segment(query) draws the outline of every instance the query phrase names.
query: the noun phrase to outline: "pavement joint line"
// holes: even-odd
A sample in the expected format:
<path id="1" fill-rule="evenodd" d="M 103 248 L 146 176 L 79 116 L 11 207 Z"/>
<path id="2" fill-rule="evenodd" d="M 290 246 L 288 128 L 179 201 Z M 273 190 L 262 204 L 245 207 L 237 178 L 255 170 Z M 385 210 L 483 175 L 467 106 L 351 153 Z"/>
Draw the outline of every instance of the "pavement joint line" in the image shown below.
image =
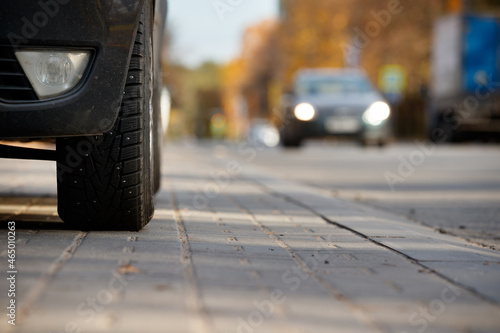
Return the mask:
<path id="1" fill-rule="evenodd" d="M 384 248 L 404 258 L 413 264 L 420 267 L 429 273 L 434 275 L 452 285 L 463 289 L 480 299 L 500 309 L 500 304 L 495 300 L 479 292 L 475 289 L 459 282 L 425 265 L 420 261 L 408 255 L 403 252 L 382 243 L 373 238 L 345 225 L 335 221 L 330 220 L 329 218 L 305 204 L 285 194 L 279 193 L 270 189 L 259 181 L 255 180 L 254 181 L 264 192 L 293 204 L 307 210 L 313 214 L 323 219 L 327 223 L 342 229 L 347 230 L 358 236 L 371 242 L 376 245 Z"/>
<path id="2" fill-rule="evenodd" d="M 407 215 L 402 213 L 393 211 L 389 208 L 383 207 L 369 201 L 356 200 L 355 203 L 366 206 L 372 209 L 378 210 L 385 213 L 389 213 L 406 219 L 412 222 L 417 224 L 428 228 L 434 231 L 452 236 L 460 239 L 477 246 L 488 249 L 497 251 L 499 250 L 496 246 L 489 244 L 481 243 L 485 241 L 475 240 L 459 235 L 455 233 L 448 228 L 440 227 L 433 226 L 419 219 L 414 216 Z M 347 200 L 349 199 L 338 196 L 338 199 L 343 200 Z"/>
<path id="3" fill-rule="evenodd" d="M 258 220 L 252 212 L 236 199 L 230 196 L 224 195 L 224 196 L 234 203 L 239 209 L 245 213 L 250 220 L 287 252 L 297 264 L 301 270 L 310 276 L 322 287 L 327 290 L 330 295 L 331 296 L 340 302 L 346 305 L 355 313 L 359 320 L 363 322 L 377 331 L 383 332 L 384 330 L 375 323 L 365 312 L 363 308 L 351 300 L 343 294 L 329 282 L 325 280 L 314 271 L 310 269 L 305 261 L 284 241 L 266 226 Z"/>
<path id="4" fill-rule="evenodd" d="M 357 204 L 368 207 L 372 209 L 378 210 L 378 211 L 395 215 L 417 224 L 428 228 L 434 231 L 442 233 L 441 230 L 444 230 L 446 234 L 460 239 L 477 246 L 488 249 L 498 251 L 498 247 L 490 244 L 484 243 L 483 244 L 484 240 L 477 239 L 476 240 L 459 235 L 455 233 L 448 228 L 438 227 L 431 225 L 419 219 L 414 216 L 404 214 L 400 212 L 396 212 L 386 207 L 379 206 L 374 202 L 369 201 L 365 200 L 361 200 L 357 198 L 353 200 L 347 197 L 342 195 L 342 190 L 333 190 L 325 188 L 317 184 L 309 182 L 297 182 L 297 183 L 317 189 L 328 193 L 328 196 L 341 200 L 348 201 L 353 201 Z"/>
<path id="5" fill-rule="evenodd" d="M 196 325 L 194 332 L 209 332 L 213 331 L 208 312 L 204 306 L 201 299 L 201 295 L 196 278 L 196 273 L 194 268 L 189 240 L 181 214 L 178 207 L 177 199 L 172 186 L 168 186 L 170 193 L 171 204 L 174 214 L 174 219 L 176 223 L 180 245 L 181 255 L 180 257 L 183 268 L 182 270 L 184 278 L 187 282 L 188 286 L 188 306 L 191 311 L 195 313 L 198 322 Z"/>
<path id="6" fill-rule="evenodd" d="M 30 311 L 41 296 L 45 292 L 47 287 L 51 281 L 64 265 L 66 263 L 72 258 L 75 252 L 89 232 L 82 231 L 77 233 L 70 245 L 66 247 L 57 259 L 52 263 L 47 271 L 43 273 L 36 283 L 28 292 L 25 298 L 23 299 L 24 303 L 23 307 L 20 309 L 19 314 L 18 324 L 22 323 L 29 314 Z"/>

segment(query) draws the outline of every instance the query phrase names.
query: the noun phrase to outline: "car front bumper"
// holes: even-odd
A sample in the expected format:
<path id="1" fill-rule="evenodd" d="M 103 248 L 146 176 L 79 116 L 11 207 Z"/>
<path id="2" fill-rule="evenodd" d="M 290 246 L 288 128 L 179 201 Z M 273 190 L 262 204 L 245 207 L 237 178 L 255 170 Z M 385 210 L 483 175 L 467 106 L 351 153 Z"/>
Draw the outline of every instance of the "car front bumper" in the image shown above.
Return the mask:
<path id="1" fill-rule="evenodd" d="M 287 120 L 288 124 L 284 126 L 289 126 L 303 138 L 311 138 L 332 136 L 341 137 L 353 138 L 366 141 L 383 141 L 389 139 L 392 135 L 392 129 L 390 120 L 386 120 L 381 124 L 377 126 L 372 126 L 364 123 L 362 119 L 352 117 L 351 120 L 357 124 L 351 126 L 346 124 L 344 128 L 340 125 L 337 129 L 336 127 L 328 124 L 328 120 L 324 118 L 316 118 L 310 121 L 301 121 L 294 118 Z M 343 120 L 339 119 L 339 123 L 341 124 Z"/>
<path id="2" fill-rule="evenodd" d="M 111 129 L 117 117 L 125 83 L 129 60 L 143 1 L 125 0 L 121 1 L 101 0 L 72 1 L 64 0 L 44 0 L 40 1 L 21 0 L 1 2 L 0 44 L 13 50 L 27 48 L 60 48 L 89 49 L 92 53 L 92 59 L 88 66 L 86 74 L 75 89 L 62 96 L 44 100 L 0 100 L 0 138 L 35 138 L 101 134 Z"/>

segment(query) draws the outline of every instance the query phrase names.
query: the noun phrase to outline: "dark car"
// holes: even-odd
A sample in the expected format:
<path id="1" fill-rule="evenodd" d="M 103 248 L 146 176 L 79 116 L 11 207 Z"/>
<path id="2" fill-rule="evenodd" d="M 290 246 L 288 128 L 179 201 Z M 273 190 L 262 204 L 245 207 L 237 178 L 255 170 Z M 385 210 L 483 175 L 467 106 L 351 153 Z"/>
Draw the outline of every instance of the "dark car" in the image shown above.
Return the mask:
<path id="1" fill-rule="evenodd" d="M 156 0 L 92 0 L 78 1 L 58 0 L 20 1 L 3 1 L 0 5 L 0 141 L 53 139 L 56 143 L 56 151 L 21 148 L 4 145 L 0 146 L 0 157 L 15 158 L 57 160 L 58 212 L 63 221 L 73 227 L 83 229 L 139 230 L 150 221 L 154 212 L 153 198 L 160 185 L 160 160 L 161 126 L 159 100 L 161 90 L 160 61 L 161 42 L 168 2 Z"/>
<path id="2" fill-rule="evenodd" d="M 349 137 L 357 139 L 363 144 L 374 144 L 385 145 L 392 135 L 390 120 L 390 108 L 384 98 L 372 85 L 363 71 L 352 69 L 308 69 L 299 71 L 296 75 L 292 94 L 285 97 L 284 122 L 282 129 L 282 142 L 285 147 L 298 147 L 307 138 L 333 136 Z"/>

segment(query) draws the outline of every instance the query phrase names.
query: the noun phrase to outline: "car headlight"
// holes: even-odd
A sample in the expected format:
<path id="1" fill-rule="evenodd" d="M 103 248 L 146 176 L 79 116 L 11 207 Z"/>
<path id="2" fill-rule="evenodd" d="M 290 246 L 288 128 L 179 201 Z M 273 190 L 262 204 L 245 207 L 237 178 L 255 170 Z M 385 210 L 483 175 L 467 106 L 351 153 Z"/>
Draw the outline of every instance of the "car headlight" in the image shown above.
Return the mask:
<path id="1" fill-rule="evenodd" d="M 294 112 L 296 118 L 302 121 L 309 121 L 313 119 L 315 115 L 315 110 L 313 106 L 311 104 L 307 103 L 301 103 L 296 106 Z"/>
<path id="2" fill-rule="evenodd" d="M 89 61 L 90 57 L 90 52 L 81 50 L 70 51 L 62 50 L 38 49 L 40 50 L 24 50 L 15 52 L 16 55 L 33 88 L 40 99 L 44 99 L 64 94 L 74 88 L 81 79 Z"/>
<path id="3" fill-rule="evenodd" d="M 379 125 L 385 120 L 389 118 L 390 114 L 390 108 L 388 104 L 384 102 L 374 102 L 364 113 L 363 116 L 363 121 L 368 124 L 375 126 Z"/>

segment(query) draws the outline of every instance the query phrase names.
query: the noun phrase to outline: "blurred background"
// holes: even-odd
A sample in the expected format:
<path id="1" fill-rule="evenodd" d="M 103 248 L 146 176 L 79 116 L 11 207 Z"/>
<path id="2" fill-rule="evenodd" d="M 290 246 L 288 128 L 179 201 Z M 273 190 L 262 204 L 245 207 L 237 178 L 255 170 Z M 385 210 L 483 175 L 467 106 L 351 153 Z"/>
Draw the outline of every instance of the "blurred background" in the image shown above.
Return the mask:
<path id="1" fill-rule="evenodd" d="M 493 33 L 482 37 L 485 41 L 473 56 L 474 60 L 487 52 L 495 67 L 483 74 L 490 83 L 479 82 L 477 68 L 465 68 L 468 55 L 450 46 L 437 50 L 445 41 L 438 39 L 462 39 L 472 41 L 477 39 L 482 26 L 475 30 L 475 35 L 466 36 L 475 27 L 464 24 L 460 31 L 450 32 L 454 25 L 444 24 L 440 34 L 435 31 L 444 17 L 500 17 L 500 0 L 390 0 L 256 0 L 242 1 L 170 0 L 168 35 L 165 44 L 166 51 L 163 61 L 163 79 L 170 93 L 172 107 L 168 135 L 175 137 L 187 136 L 236 140 L 247 137 L 253 125 L 267 120 L 278 128 L 282 121 L 283 95 L 290 91 L 294 74 L 300 68 L 324 68 L 359 67 L 364 69 L 372 82 L 391 104 L 394 135 L 397 139 L 425 138 L 429 136 L 429 124 L 436 123 L 435 113 L 452 108 L 478 89 L 478 84 L 498 90 L 498 54 L 499 36 Z M 465 81 L 469 71 L 474 70 L 476 84 L 471 87 L 459 84 L 458 88 L 442 87 L 462 78 L 448 79 L 442 69 L 436 68 L 447 59 L 458 59 L 459 67 L 447 69 L 454 73 L 462 70 Z M 499 100 L 498 96 L 489 98 L 489 122 L 496 122 Z M 485 130 L 497 137 L 496 124 Z M 436 88 L 437 75 L 446 81 Z M 439 92 L 447 89 L 456 91 L 445 96 Z M 448 97 L 447 105 L 436 106 Z"/>

